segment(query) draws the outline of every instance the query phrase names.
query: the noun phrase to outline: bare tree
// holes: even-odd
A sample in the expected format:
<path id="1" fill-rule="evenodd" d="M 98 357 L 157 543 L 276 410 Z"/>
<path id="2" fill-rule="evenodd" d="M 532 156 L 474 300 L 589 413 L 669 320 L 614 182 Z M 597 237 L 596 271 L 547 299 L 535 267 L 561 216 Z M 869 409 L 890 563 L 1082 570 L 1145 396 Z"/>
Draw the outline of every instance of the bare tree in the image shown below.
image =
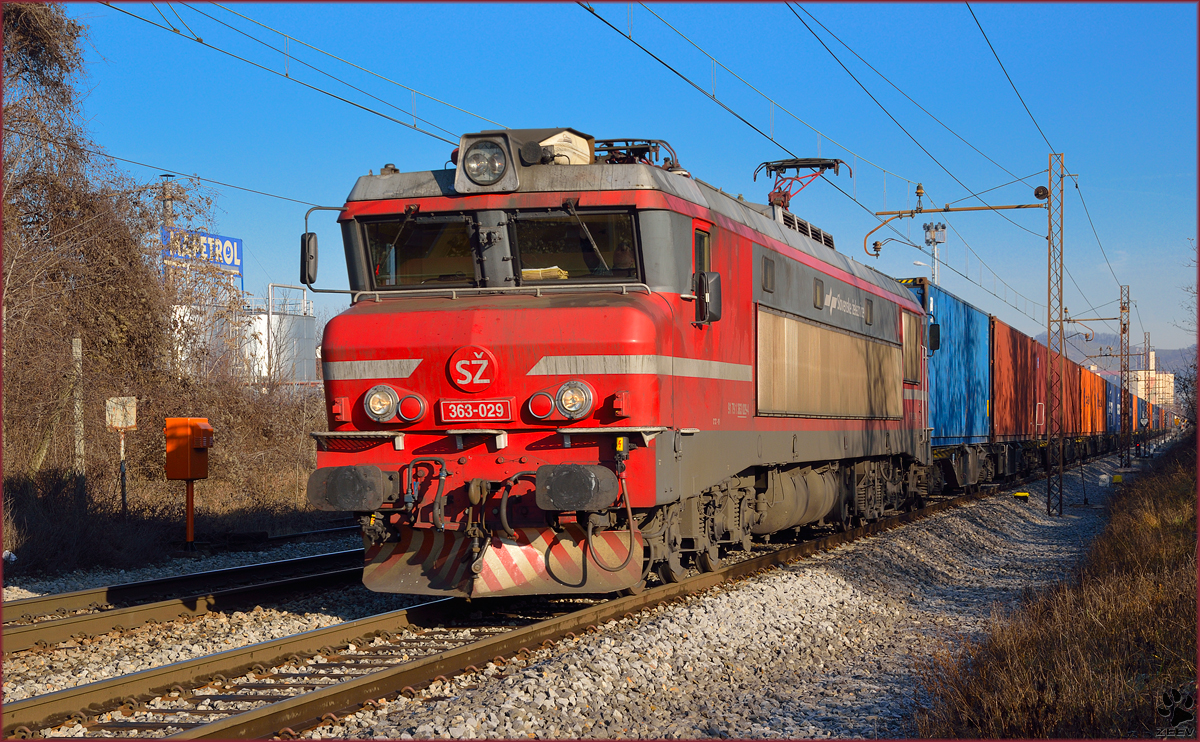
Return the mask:
<path id="1" fill-rule="evenodd" d="M 1196 346 L 1192 345 L 1192 353 L 1174 369 L 1176 402 L 1181 414 L 1190 421 L 1196 424 L 1197 384 L 1197 365 Z M 1187 265 L 1192 278 L 1191 282 L 1181 287 L 1185 293 L 1185 298 L 1181 305 L 1184 311 L 1182 320 L 1174 322 L 1175 326 L 1186 331 L 1195 339 L 1197 332 L 1197 285 L 1196 280 L 1198 265 L 1195 238 L 1188 238 L 1191 243 L 1192 255 Z"/>

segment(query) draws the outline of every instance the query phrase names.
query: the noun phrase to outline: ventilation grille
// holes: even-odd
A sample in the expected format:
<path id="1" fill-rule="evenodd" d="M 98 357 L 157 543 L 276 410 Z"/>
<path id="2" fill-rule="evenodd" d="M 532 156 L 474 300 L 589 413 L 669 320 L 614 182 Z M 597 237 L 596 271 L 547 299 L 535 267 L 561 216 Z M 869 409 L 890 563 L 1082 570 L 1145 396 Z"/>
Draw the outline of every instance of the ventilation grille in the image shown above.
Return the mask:
<path id="1" fill-rule="evenodd" d="M 782 222 L 784 226 L 816 241 L 832 249 L 835 249 L 833 236 L 827 233 L 797 217 L 789 211 L 781 209 Z"/>

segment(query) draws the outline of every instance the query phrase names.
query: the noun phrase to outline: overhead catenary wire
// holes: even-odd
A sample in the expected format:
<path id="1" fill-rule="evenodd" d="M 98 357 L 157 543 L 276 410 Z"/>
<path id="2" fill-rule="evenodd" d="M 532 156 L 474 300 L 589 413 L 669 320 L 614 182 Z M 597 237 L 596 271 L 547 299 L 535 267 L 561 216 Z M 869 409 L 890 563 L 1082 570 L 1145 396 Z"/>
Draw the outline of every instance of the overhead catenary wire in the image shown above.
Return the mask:
<path id="1" fill-rule="evenodd" d="M 172 10 L 173 14 L 179 19 L 181 23 L 188 31 L 195 40 L 200 40 L 200 38 L 190 27 L 182 18 L 171 4 L 168 1 L 167 4 L 168 8 Z"/>
<path id="2" fill-rule="evenodd" d="M 1044 310 L 1045 306 L 1026 296 L 1009 284 L 994 271 L 971 246 L 948 218 L 943 217 L 950 228 L 962 242 L 966 250 L 973 254 L 978 262 L 988 270 L 1005 288 L 1013 293 L 1014 297 L 1019 297 L 1028 305 L 1032 305 Z M 993 289 L 990 293 L 1029 317 L 1037 321 L 1036 317 L 1027 313 L 1019 306 L 1000 296 Z M 946 266 L 956 273 L 965 277 L 970 280 L 965 274 L 959 272 L 949 263 L 939 259 L 937 264 Z M 986 290 L 986 286 L 979 282 L 971 282 Z"/>
<path id="3" fill-rule="evenodd" d="M 1038 175 L 1046 173 L 1048 169 L 1044 169 L 1023 178 L 1018 177 L 1014 180 L 980 191 L 973 193 L 948 203 L 945 205 L 949 206 L 985 193 L 999 189 L 1019 182 L 1023 182 L 1029 178 Z"/>
<path id="4" fill-rule="evenodd" d="M 1136 300 L 1132 300 L 1131 303 L 1133 304 L 1134 310 L 1138 320 L 1139 325 L 1144 335 L 1145 331 L 1144 324 L 1142 323 L 1142 319 L 1140 315 L 1140 309 L 1138 308 L 1138 304 Z"/>
<path id="5" fill-rule="evenodd" d="M 1004 285 L 1007 290 L 1011 290 L 1014 294 L 1021 297 L 1028 304 L 1032 304 L 1045 312 L 1045 305 L 1031 299 L 1018 291 L 1010 284 L 1000 277 L 996 272 L 969 244 L 965 238 L 957 229 L 950 220 L 948 216 L 942 215 L 949 227 L 962 242 L 966 250 L 975 257 L 978 263 L 992 274 L 994 279 Z M 950 264 L 939 260 L 939 264 L 946 266 L 956 273 L 972 283 L 987 291 L 987 287 L 981 281 L 972 281 L 966 273 L 960 272 Z M 1017 309 L 1027 316 L 1036 321 L 1040 321 L 1017 306 L 1006 301 L 1011 306 Z M 993 290 L 988 293 L 1005 300 Z"/>
<path id="6" fill-rule="evenodd" d="M 988 45 L 1006 78 L 1009 82 L 1021 103 L 1051 152 L 1056 152 L 1030 110 L 998 55 L 995 49 L 970 5 L 969 2 L 965 2 L 967 8 Z"/>
<path id="7" fill-rule="evenodd" d="M 950 203 L 956 203 L 974 197 L 978 197 L 979 193 L 983 193 L 1017 182 L 1023 182 L 1028 178 L 1038 174 L 1038 173 L 1022 178 L 1017 176 L 985 155 L 976 148 L 939 120 L 931 113 L 906 94 L 886 77 L 871 65 L 831 31 L 817 20 L 814 16 L 801 6 L 797 6 L 816 23 L 832 37 L 836 40 L 852 54 L 862 62 L 869 68 L 895 89 L 902 95 L 941 125 L 977 152 L 982 155 L 991 162 L 1007 172 L 1015 178 L 1018 179 L 997 187 L 969 195 Z M 935 163 L 950 175 L 960 186 L 967 187 L 950 172 L 920 144 L 891 114 L 870 92 L 845 65 L 819 37 L 808 24 L 804 22 L 803 18 L 801 18 L 794 8 L 793 9 L 789 3 L 788 7 L 813 35 L 844 69 L 878 106 L 897 124 L 906 135 L 924 151 L 933 159 Z M 984 36 L 993 53 L 1013 88 L 1031 118 L 1041 134 L 1041 129 L 1034 118 L 1031 112 L 1025 104 L 1023 99 L 1020 95 L 1011 79 L 994 49 L 991 44 L 982 28 L 982 27 L 977 18 L 975 18 L 976 22 Z M 1089 309 L 1094 309 L 1094 307 L 1088 299 L 1086 295 L 1070 273 L 1068 269 L 1067 271 L 1068 275 L 1075 286 L 1076 289 L 1085 302 L 1089 305 Z M 987 266 L 989 271 L 994 277 L 998 278 L 997 274 L 991 269 L 973 249 L 971 249 L 964 238 L 963 243 L 968 247 L 966 248 L 976 255 L 976 257 L 983 266 Z M 1112 269 L 1111 263 L 1108 261 L 1106 253 L 1104 253 L 1103 247 L 1093 223 L 1092 226 L 1093 232 L 1096 236 L 1097 242 L 1101 245 L 1101 250 L 1110 269 L 1113 273 L 1114 280 L 1116 277 L 1115 273 Z M 1078 179 L 1074 178 L 1076 185 L 1076 189 L 1079 194 L 1082 202 L 1082 193 L 1078 186 Z M 1009 219 L 1009 221 L 1027 231 L 1033 233 L 1033 232 Z M 998 279 L 1004 284 L 1007 289 L 1013 289 L 1002 279 Z M 962 235 L 954 228 L 955 233 L 962 239 Z M 1047 140 L 1043 133 L 1043 138 L 1045 139 L 1048 146 L 1050 146 L 1048 139 Z M 1106 322 L 1105 324 L 1112 330 L 1112 326 Z M 1088 213 L 1089 223 L 1093 222 L 1092 221 Z M 1084 203 L 1085 209 L 1085 213 L 1087 212 L 1086 203 Z M 975 17 L 973 11 L 971 11 L 973 17 Z M 968 9 L 970 10 L 969 2 L 968 4 Z M 1047 172 L 1043 170 L 1039 172 Z M 979 199 L 983 203 L 987 203 Z M 953 225 L 950 226 L 953 230 Z M 1014 291 L 1014 293 L 1020 293 Z"/>
<path id="8" fill-rule="evenodd" d="M 226 55 L 274 75 L 281 77 L 304 87 L 348 104 L 355 107 L 449 144 L 457 146 L 459 142 L 441 136 L 415 125 L 398 119 L 389 115 L 295 78 L 287 75 L 196 38 L 194 41 L 208 48 Z M 177 33 L 176 29 L 161 25 L 148 19 L 113 5 L 108 2 L 100 2 L 105 6 L 160 29 Z"/>
<path id="9" fill-rule="evenodd" d="M 387 82 L 409 91 L 428 100 L 450 108 L 501 128 L 509 128 L 500 123 L 435 97 L 377 73 L 329 52 L 312 45 L 286 33 L 247 16 L 233 9 L 217 3 L 212 4 L 217 7 L 272 32 L 280 35 L 291 41 Z"/>
<path id="10" fill-rule="evenodd" d="M 1076 191 L 1081 201 L 1090 226 L 1106 263 L 1114 279 L 1120 287 L 1121 283 L 1117 276 L 1104 248 L 1097 231 L 1080 188 L 1077 176 L 1071 176 L 1074 182 Z"/>
<path id="11" fill-rule="evenodd" d="M 993 290 L 989 290 L 982 282 L 973 280 L 969 275 L 950 264 L 939 260 L 938 263 L 973 285 L 977 286 L 998 299 L 1005 300 Z M 886 226 L 897 235 L 896 241 L 910 246 L 932 259 L 932 252 L 920 245 L 911 241 L 896 228 L 890 221 Z M 871 211 L 868 207 L 849 195 L 835 183 L 821 173 L 820 178 L 844 195 L 848 197 L 868 214 L 881 222 L 883 221 Z M 1029 314 L 1026 310 L 1011 303 L 1004 302 L 1030 319 L 1036 321 L 1041 321 L 1039 317 Z M 988 269 L 991 274 L 1007 287 L 1011 289 L 1012 287 L 1002 281 L 989 265 Z M 1021 295 L 1029 303 L 1044 309 L 1044 306 Z M 980 263 L 986 266 L 982 259 L 978 259 Z M 975 253 L 977 258 L 979 254 Z M 958 234 L 957 230 L 953 231 Z M 1014 293 L 1017 293 L 1013 288 Z"/>
<path id="12" fill-rule="evenodd" d="M 427 119 L 416 116 L 415 112 L 405 110 L 389 102 L 298 58 L 290 57 L 291 60 L 346 86 L 372 99 L 401 112 L 412 116 L 414 120 L 418 120 L 451 136 L 458 136 L 454 133 Z M 286 54 L 285 50 L 280 49 L 262 40 L 181 1 L 183 6 L 233 31 L 274 51 Z M 284 74 L 290 79 L 290 74 Z"/>
<path id="13" fill-rule="evenodd" d="M 988 161 L 1015 179 L 1011 182 L 1023 182 L 1038 173 L 1022 178 L 1018 176 L 977 148 L 939 119 L 932 113 L 906 93 L 881 72 L 868 62 L 815 17 L 803 6 L 797 4 L 798 7 L 834 39 L 905 98 L 945 129 L 964 144 Z M 972 197 L 968 196 L 961 200 Z"/>
<path id="14" fill-rule="evenodd" d="M 855 152 L 802 119 L 732 70 L 665 19 L 643 3 L 638 4 L 701 53 L 710 59 L 714 65 L 719 67 L 741 82 L 771 104 L 773 108 L 777 108 L 818 135 L 822 139 L 827 140 L 836 145 L 855 158 L 859 159 L 886 174 L 891 175 L 908 183 L 914 182 L 887 169 Z"/>
<path id="15" fill-rule="evenodd" d="M 716 98 L 702 87 L 637 41 L 632 39 L 585 3 L 577 3 L 614 31 L 631 42 L 649 56 L 708 98 L 719 105 L 736 118 L 792 156 L 796 156 L 792 151 L 751 123 L 723 102 Z M 883 219 L 875 214 L 872 210 L 856 198 L 841 188 L 822 173 L 819 177 L 844 196 L 859 206 L 865 212 L 878 222 L 884 223 Z M 897 240 L 912 247 L 925 254 L 930 255 L 923 247 L 914 243 L 895 227 L 890 221 L 886 226 L 895 235 Z M 974 281 L 967 275 L 952 266 L 946 266 L 954 273 L 988 292 L 981 282 Z M 1021 309 L 1016 309 L 1031 319 L 1038 321 L 1036 317 Z M 989 291 L 992 295 L 999 297 L 994 291 Z M 989 266 L 989 271 L 996 275 Z"/>
<path id="16" fill-rule="evenodd" d="M 222 187 L 229 188 L 308 206 L 318 206 L 315 203 L 283 196 L 263 191 L 186 173 L 182 171 L 119 157 L 68 142 L 3 126 L 3 131 L 20 136 L 32 137 L 46 142 L 68 147 L 72 149 L 105 158 L 183 177 L 193 178 L 199 181 Z"/>
<path id="17" fill-rule="evenodd" d="M 987 35 L 969 3 L 965 2 L 967 8 L 993 54 L 997 62 L 1013 90 L 1051 152 L 1055 151 L 1033 114 L 1024 100 Z M 1112 275 L 1118 286 L 1122 285 L 1104 249 L 1079 185 L 1078 176 L 1070 175 L 1074 183 L 1092 230 L 1105 261 Z"/>
<path id="18" fill-rule="evenodd" d="M 904 134 L 941 169 L 968 193 L 973 193 L 972 189 L 968 187 L 946 167 L 904 127 L 849 69 L 789 3 L 784 3 L 792 13 L 855 82 Z M 994 212 L 1015 226 L 1038 237 L 1043 236 L 1019 224 L 1001 212 L 993 209 Z M 977 195 L 973 196 L 983 205 L 991 210 L 992 206 Z"/>
<path id="19" fill-rule="evenodd" d="M 826 50 L 830 53 L 839 64 L 863 90 L 898 127 L 923 151 L 944 171 L 961 186 L 970 191 L 966 186 L 943 165 L 923 146 L 905 129 L 887 109 L 866 87 L 849 69 L 813 30 L 813 29 L 803 20 L 789 2 L 788 7 L 793 13 Z M 914 101 L 911 97 L 906 94 L 897 86 L 893 83 L 885 76 L 877 70 L 865 60 L 846 44 L 839 39 L 835 34 L 822 24 L 806 10 L 801 6 L 796 6 L 801 8 L 813 21 L 823 28 L 832 37 L 844 46 L 848 51 L 865 64 L 873 71 L 899 92 L 907 99 L 940 124 L 943 123 Z M 1003 65 L 991 44 L 989 39 L 988 41 L 989 47 L 991 48 L 997 60 L 1005 74 L 1017 95 L 1021 100 L 1023 106 L 1024 102 L 1008 74 L 1006 70 L 1004 70 Z M 1091 302 L 1088 300 L 1086 295 L 1075 280 L 1070 274 L 1068 269 L 1067 272 L 1080 295 L 1089 306 L 1089 308 L 1094 308 Z M 1003 185 L 1009 185 L 1016 182 L 1025 180 L 1030 177 L 1038 173 L 1022 178 L 1017 176 L 1001 166 L 990 158 L 986 158 L 991 162 L 1007 172 L 1015 178 L 1018 179 Z M 971 252 L 975 254 L 977 258 L 983 266 L 987 266 L 989 271 L 995 278 L 999 278 L 995 271 L 990 268 L 974 250 L 969 247 L 964 238 L 963 242 Z M 982 155 L 983 153 L 969 144 L 966 140 L 959 136 L 948 127 L 942 124 L 945 128 L 977 152 Z M 953 202 L 954 203 L 974 197 L 978 198 L 979 193 L 984 193 L 988 191 L 982 191 L 982 192 L 972 194 Z M 1038 128 L 1040 134 L 1041 130 L 1031 112 L 1029 111 L 1028 106 L 1025 106 L 1027 112 Z M 1018 224 L 1010 219 L 1007 220 L 1013 224 L 1033 234 L 1038 234 Z M 1004 284 L 1007 289 L 1011 289 L 1013 288 L 1001 279 L 998 279 Z M 962 235 L 955 229 L 954 231 L 961 239 Z M 1100 242 L 1098 234 L 1096 234 L 1098 245 Z M 1076 188 L 1079 192 L 1077 178 L 1076 180 Z M 977 199 L 982 203 L 987 204 L 981 199 Z M 1111 262 L 1109 264 L 1110 272 L 1112 269 Z M 1106 253 L 1105 255 L 1106 264 L 1108 262 Z M 1046 142 L 1048 146 L 1050 146 L 1047 138 Z M 987 40 L 986 34 L 984 32 L 985 40 Z M 1093 232 L 1095 233 L 1094 223 L 1093 225 Z M 978 19 L 976 18 L 977 25 L 979 25 Z M 983 32 L 982 26 L 980 25 L 981 32 Z M 1082 200 L 1082 194 L 1080 190 L 1080 196 Z M 1114 279 L 1116 278 L 1114 271 L 1113 273 Z M 1089 222 L 1091 222 L 1090 215 L 1089 213 Z M 1044 169 L 1039 172 L 1046 172 Z M 972 10 L 972 15 L 974 18 L 974 14 Z M 1015 293 L 1020 294 L 1013 289 Z M 1107 326 L 1112 329 L 1111 325 Z M 996 188 L 1002 187 L 1004 186 L 998 186 Z M 1102 252 L 1103 252 L 1102 244 L 1101 246 Z M 1086 203 L 1085 205 L 1085 212 L 1086 210 Z M 989 190 L 995 190 L 995 188 Z M 1001 216 L 1005 216 L 1002 213 Z M 1043 138 L 1045 139 L 1044 133 Z"/>
<path id="20" fill-rule="evenodd" d="M 1064 270 L 1079 293 L 1084 303 L 1088 305 L 1088 311 L 1096 314 L 1099 307 L 1093 305 L 1068 269 L 1064 263 Z M 1117 330 L 1113 326 L 1109 320 L 1102 320 L 1109 330 L 1116 332 Z M 1113 301 L 1120 301 L 1118 299 Z M 1113 302 L 1107 302 L 1110 304 Z M 1102 304 L 1101 306 L 1106 306 Z"/>
<path id="21" fill-rule="evenodd" d="M 178 29 L 174 28 L 170 22 L 154 2 L 150 2 L 151 6 L 157 11 L 162 18 L 164 22 L 170 27 L 173 32 L 180 33 Z"/>
<path id="22" fill-rule="evenodd" d="M 637 41 L 628 36 L 584 2 L 578 0 L 577 4 L 602 22 L 611 29 L 632 43 L 652 58 L 702 94 L 720 106 L 729 113 L 790 155 L 794 158 L 798 156 L 781 143 L 739 114 L 726 104 L 675 68 Z"/>

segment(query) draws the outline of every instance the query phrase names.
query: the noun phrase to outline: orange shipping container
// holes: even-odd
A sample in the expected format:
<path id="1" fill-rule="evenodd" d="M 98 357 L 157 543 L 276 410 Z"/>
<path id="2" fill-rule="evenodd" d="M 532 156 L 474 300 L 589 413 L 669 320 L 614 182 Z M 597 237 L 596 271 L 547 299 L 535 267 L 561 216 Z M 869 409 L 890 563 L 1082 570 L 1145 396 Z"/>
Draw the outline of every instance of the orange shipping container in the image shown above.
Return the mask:
<path id="1" fill-rule="evenodd" d="M 1064 407 L 1063 432 L 1067 435 L 1079 435 L 1082 431 L 1082 405 L 1083 399 L 1081 385 L 1082 368 L 1077 364 L 1064 357 L 1064 389 L 1063 393 Z"/>

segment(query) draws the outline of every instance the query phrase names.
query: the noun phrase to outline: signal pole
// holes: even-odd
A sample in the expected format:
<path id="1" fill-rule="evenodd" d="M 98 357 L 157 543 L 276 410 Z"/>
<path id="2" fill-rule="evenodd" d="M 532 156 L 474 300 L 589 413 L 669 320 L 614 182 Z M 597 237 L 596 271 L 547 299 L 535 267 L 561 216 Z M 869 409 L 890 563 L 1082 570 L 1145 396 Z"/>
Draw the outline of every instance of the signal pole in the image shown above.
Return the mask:
<path id="1" fill-rule="evenodd" d="M 923 225 L 926 234 L 925 241 L 926 245 L 932 247 L 932 281 L 934 285 L 940 286 L 939 257 L 938 245 L 946 242 L 946 223 L 937 222 L 935 223 L 927 223 Z"/>
<path id="2" fill-rule="evenodd" d="M 1150 334 L 1147 330 L 1144 334 L 1144 339 L 1143 362 L 1144 370 L 1148 372 L 1150 369 L 1150 354 L 1151 350 L 1150 339 Z M 1144 392 L 1148 400 L 1149 395 L 1148 392 Z M 1146 384 L 1148 385 L 1149 381 L 1147 380 Z"/>
<path id="3" fill-rule="evenodd" d="M 1153 375 L 1151 369 L 1151 353 L 1150 334 L 1148 331 L 1144 333 L 1144 355 L 1143 364 L 1144 368 L 1143 375 L 1144 381 L 1142 385 L 1143 399 L 1146 403 L 1151 403 L 1151 398 L 1150 387 L 1152 383 Z M 1143 442 L 1139 449 L 1144 456 L 1146 448 Z M 1150 426 L 1143 425 L 1143 436 L 1146 428 Z M 1141 423 L 1140 419 L 1136 422 Z"/>
<path id="4" fill-rule="evenodd" d="M 1047 388 L 1047 514 L 1063 515 L 1063 482 L 1065 459 L 1063 429 L 1064 367 L 1063 348 L 1064 344 L 1063 321 L 1063 181 L 1065 177 L 1062 152 L 1049 154 L 1048 246 L 1048 277 L 1047 332 L 1048 362 L 1046 372 Z"/>

